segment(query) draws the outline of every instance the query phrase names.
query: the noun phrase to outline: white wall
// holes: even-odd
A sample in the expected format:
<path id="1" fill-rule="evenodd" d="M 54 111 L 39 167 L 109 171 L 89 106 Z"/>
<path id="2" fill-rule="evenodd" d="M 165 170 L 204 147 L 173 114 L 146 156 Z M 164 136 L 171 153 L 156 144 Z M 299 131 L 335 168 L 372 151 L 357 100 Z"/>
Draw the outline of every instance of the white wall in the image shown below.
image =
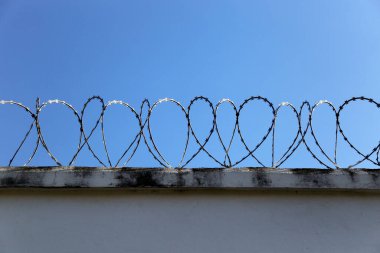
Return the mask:
<path id="1" fill-rule="evenodd" d="M 83 252 L 156 252 L 261 252 L 380 252 L 380 193 L 372 194 L 339 193 L 330 191 L 316 193 L 267 191 L 188 191 L 184 192 L 162 191 L 124 191 L 120 189 L 96 190 L 2 190 L 0 192 L 0 253 Z"/>

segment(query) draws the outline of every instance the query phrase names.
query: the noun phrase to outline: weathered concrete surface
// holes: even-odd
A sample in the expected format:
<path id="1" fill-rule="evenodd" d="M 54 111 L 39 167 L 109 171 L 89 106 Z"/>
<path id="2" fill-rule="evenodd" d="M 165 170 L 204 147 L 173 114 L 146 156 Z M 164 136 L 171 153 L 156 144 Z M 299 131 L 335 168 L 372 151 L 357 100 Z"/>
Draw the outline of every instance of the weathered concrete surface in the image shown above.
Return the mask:
<path id="1" fill-rule="evenodd" d="M 261 168 L 238 168 L 234 169 L 210 168 L 185 169 L 181 170 L 157 168 L 106 168 L 84 167 L 1 167 L 0 172 L 0 188 L 7 188 L 33 187 L 46 188 L 112 188 L 116 187 L 127 188 L 162 188 L 185 189 L 203 188 L 250 189 L 327 189 L 380 190 L 380 169 L 341 169 L 337 170 L 319 169 L 283 169 Z"/>

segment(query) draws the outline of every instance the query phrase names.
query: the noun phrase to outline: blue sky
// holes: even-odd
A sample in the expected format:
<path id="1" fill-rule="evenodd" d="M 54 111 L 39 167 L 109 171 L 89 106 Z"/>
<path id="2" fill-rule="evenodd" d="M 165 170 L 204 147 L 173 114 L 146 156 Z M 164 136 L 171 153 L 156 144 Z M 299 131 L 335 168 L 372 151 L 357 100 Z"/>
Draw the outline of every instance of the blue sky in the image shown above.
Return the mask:
<path id="1" fill-rule="evenodd" d="M 258 95 L 267 97 L 276 105 L 286 100 L 299 107 L 304 99 L 313 103 L 321 99 L 327 99 L 338 105 L 352 96 L 367 96 L 379 101 L 380 77 L 380 2 L 373 0 L 363 1 L 207 1 L 65 1 L 37 0 L 33 1 L 1 0 L 0 5 L 0 78 L 1 92 L 0 99 L 20 101 L 33 109 L 36 97 L 44 101 L 57 98 L 65 100 L 72 104 L 79 110 L 88 97 L 99 94 L 106 100 L 120 99 L 127 102 L 137 109 L 145 97 L 152 102 L 165 97 L 175 98 L 187 106 L 191 98 L 199 95 L 208 96 L 215 105 L 219 99 L 228 97 L 240 104 L 246 97 Z M 77 129 L 75 120 L 70 113 L 58 106 L 47 108 L 45 116 L 46 131 L 53 150 L 62 157 L 63 162 L 68 160 L 77 142 Z M 179 111 L 170 106 L 159 108 L 155 116 L 155 133 L 165 154 L 172 160 L 179 160 L 177 151 L 183 144 L 184 122 Z M 352 105 L 352 113 L 346 116 L 347 130 L 354 141 L 366 151 L 378 143 L 379 117 L 375 106 L 365 105 Z M 3 154 L 11 153 L 9 147 L 17 147 L 17 143 L 28 122 L 19 110 L 2 108 L 0 114 L 8 122 L 1 130 L 4 143 L 0 149 Z M 123 148 L 117 146 L 128 138 L 126 129 L 134 124 L 125 117 L 126 113 L 119 108 L 109 113 L 107 127 L 110 137 L 110 153 L 116 158 Z M 332 149 L 331 135 L 334 126 L 328 118 L 330 114 L 325 107 L 320 113 L 318 123 L 320 136 L 328 150 Z M 256 137 L 257 129 L 266 128 L 259 123 L 267 117 L 263 110 L 247 115 L 246 135 Z M 284 167 L 318 166 L 301 148 Z M 292 129 L 291 112 L 283 114 L 283 124 L 277 134 L 284 137 L 278 141 L 279 145 L 287 143 Z M 146 150 L 141 149 L 131 161 L 131 166 L 158 165 L 146 155 Z M 227 107 L 220 121 L 226 126 L 225 135 L 230 134 L 231 109 Z M 32 164 L 53 164 L 41 148 Z M 78 164 L 97 165 L 96 160 L 88 157 L 88 150 L 84 150 L 78 159 Z M 201 154 L 198 160 L 194 160 L 193 166 L 218 166 Z M 31 138 L 15 164 L 22 164 L 33 146 Z M 208 120 L 207 115 L 203 115 L 204 107 L 196 117 L 200 123 L 198 128 L 206 133 L 202 122 Z M 343 148 L 341 158 L 349 164 L 355 154 Z M 93 144 L 101 152 L 100 132 L 95 134 Z M 220 148 L 216 141 L 208 146 L 221 157 Z M 10 155 L 0 156 L 0 163 L 5 165 Z M 244 153 L 237 147 L 233 152 L 237 157 Z M 95 118 L 96 110 L 95 105 L 92 112 L 87 112 Z M 245 164 L 255 166 L 251 160 Z"/>

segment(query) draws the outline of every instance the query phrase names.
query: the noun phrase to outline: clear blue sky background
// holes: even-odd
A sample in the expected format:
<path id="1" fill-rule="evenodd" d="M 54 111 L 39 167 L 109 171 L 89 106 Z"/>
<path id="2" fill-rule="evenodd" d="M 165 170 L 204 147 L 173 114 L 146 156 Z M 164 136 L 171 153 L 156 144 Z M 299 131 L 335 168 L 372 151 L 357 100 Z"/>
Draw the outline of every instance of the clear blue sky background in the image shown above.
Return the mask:
<path id="1" fill-rule="evenodd" d="M 33 108 L 36 96 L 43 100 L 59 98 L 71 102 L 79 111 L 88 96 L 101 95 L 107 100 L 122 99 L 137 108 L 144 97 L 154 101 L 160 98 L 172 97 L 187 105 L 191 98 L 198 95 L 208 96 L 215 104 L 221 98 L 229 97 L 238 103 L 249 96 L 258 95 L 268 97 L 275 105 L 288 100 L 298 107 L 304 99 L 313 102 L 326 98 L 338 105 L 351 96 L 369 96 L 379 101 L 380 81 L 380 2 L 375 0 L 349 1 L 212 1 L 144 1 L 104 1 L 0 0 L 0 99 L 20 101 Z M 72 115 L 58 106 L 52 106 L 43 116 L 47 141 L 62 162 L 67 161 L 76 144 L 77 133 Z M 176 109 L 165 105 L 154 114 L 155 133 L 165 154 L 173 161 L 178 160 L 184 128 L 184 121 Z M 375 106 L 352 106 L 352 111 L 345 120 L 347 131 L 355 142 L 365 151 L 378 143 L 380 121 Z M 5 164 L 11 152 L 10 147 L 15 148 L 27 121 L 23 117 L 23 112 L 2 106 L 0 114 L 6 124 L 2 126 L 1 164 Z M 107 128 L 111 146 L 109 151 L 115 159 L 122 149 L 116 144 L 123 143 L 129 132 L 125 130 L 132 124 L 120 108 L 108 113 Z M 325 107 L 321 112 L 316 126 L 327 150 L 331 151 L 333 146 L 332 137 L 334 123 Z M 245 126 L 248 138 L 256 136 L 266 116 L 262 109 L 247 115 Z M 289 142 L 291 129 L 295 128 L 289 111 L 283 115 L 279 142 L 279 146 Z M 318 166 L 301 148 L 284 167 Z M 146 155 L 146 150 L 141 148 L 130 165 L 158 165 Z M 41 148 L 32 164 L 53 164 Z M 79 164 L 98 165 L 85 149 L 78 159 Z M 342 143 L 341 159 L 348 164 L 359 157 L 344 148 Z M 201 123 L 197 124 L 200 137 L 210 123 L 199 108 L 198 122 L 208 122 L 206 127 Z M 29 154 L 33 143 L 31 138 L 15 164 L 21 164 Z M 217 166 L 201 154 L 192 166 Z M 223 131 L 228 136 L 229 109 L 226 105 L 224 115 L 219 120 L 227 127 Z M 99 155 L 104 158 L 101 148 L 100 133 L 92 140 Z M 215 139 L 209 146 L 222 161 L 223 156 Z M 237 157 L 245 154 L 237 142 L 234 153 Z M 96 115 L 96 105 L 87 113 Z M 256 165 L 252 159 L 244 165 Z"/>

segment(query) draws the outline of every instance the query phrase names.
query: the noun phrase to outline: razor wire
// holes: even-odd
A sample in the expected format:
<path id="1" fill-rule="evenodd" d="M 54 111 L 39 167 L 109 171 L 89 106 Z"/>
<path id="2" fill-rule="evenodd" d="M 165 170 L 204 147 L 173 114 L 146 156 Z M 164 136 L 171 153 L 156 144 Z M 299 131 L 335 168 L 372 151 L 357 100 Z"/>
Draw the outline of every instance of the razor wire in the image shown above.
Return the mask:
<path id="1" fill-rule="evenodd" d="M 192 99 L 187 107 L 174 99 L 168 98 L 161 99 L 153 103 L 146 99 L 142 101 L 139 110 L 135 110 L 129 103 L 119 100 L 114 100 L 106 103 L 101 96 L 94 96 L 87 99 L 80 111 L 76 110 L 74 106 L 65 101 L 56 99 L 42 102 L 37 98 L 34 111 L 20 102 L 9 100 L 0 100 L 0 105 L 7 105 L 15 106 L 25 111 L 31 118 L 30 126 L 16 150 L 10 158 L 8 166 L 12 166 L 16 157 L 34 128 L 37 135 L 32 154 L 23 166 L 27 166 L 34 158 L 39 148 L 43 148 L 57 166 L 64 166 L 50 150 L 49 145 L 45 140 L 43 128 L 41 127 L 40 116 L 43 110 L 51 104 L 58 104 L 66 108 L 73 113 L 79 125 L 80 134 L 76 151 L 67 166 L 73 166 L 79 154 L 86 147 L 93 157 L 104 167 L 115 167 L 126 166 L 141 145 L 145 145 L 149 153 L 160 166 L 168 168 L 186 168 L 202 151 L 219 166 L 226 168 L 236 167 L 251 156 L 260 166 L 278 168 L 290 158 L 301 145 L 305 147 L 308 153 L 322 166 L 329 169 L 343 168 L 337 163 L 338 137 L 340 136 L 353 151 L 362 158 L 345 168 L 353 168 L 366 161 L 370 162 L 376 166 L 380 166 L 380 140 L 367 154 L 353 144 L 344 131 L 341 122 L 341 115 L 348 105 L 360 101 L 374 105 L 379 109 L 380 103 L 371 98 L 363 97 L 354 97 L 344 101 L 342 105 L 335 107 L 330 101 L 324 100 L 319 101 L 313 105 L 307 101 L 303 102 L 298 109 L 290 103 L 286 102 L 281 103 L 276 107 L 266 98 L 259 96 L 252 96 L 244 100 L 241 104 L 237 106 L 231 99 L 223 99 L 214 105 L 207 97 L 199 96 Z M 186 120 L 187 124 L 185 147 L 178 165 L 173 165 L 169 163 L 158 147 L 152 132 L 152 123 L 151 118 L 157 107 L 164 103 L 170 103 L 178 107 Z M 116 105 L 120 105 L 126 108 L 131 112 L 138 124 L 139 128 L 134 137 L 117 161 L 113 164 L 111 161 L 104 130 L 104 115 L 110 107 Z M 255 102 L 262 102 L 271 110 L 271 122 L 261 139 L 251 148 L 247 141 L 247 136 L 244 136 L 240 125 L 240 118 L 246 106 Z M 327 105 L 334 115 L 335 119 L 334 148 L 334 153 L 331 157 L 320 143 L 313 127 L 314 112 L 322 105 Z M 276 139 L 276 128 L 279 112 L 288 108 L 297 120 L 297 130 L 291 142 L 279 159 L 275 161 Z M 195 132 L 191 118 L 191 111 L 194 105 L 199 103 L 205 103 L 211 110 L 212 125 L 205 139 L 201 140 Z M 224 104 L 230 106 L 235 114 L 234 124 L 231 137 L 226 143 L 222 138 L 218 121 L 218 110 Z M 101 104 L 101 110 L 94 126 L 89 132 L 84 131 L 86 124 L 84 118 L 88 105 L 97 101 Z M 108 161 L 103 161 L 94 150 L 89 141 L 97 128 L 100 128 L 103 147 Z M 271 141 L 271 164 L 264 164 L 255 153 L 267 140 Z M 234 162 L 230 156 L 232 143 L 236 139 L 240 140 L 246 152 L 240 159 Z M 217 158 L 206 146 L 215 134 L 223 152 L 224 159 Z M 185 159 L 191 137 L 198 146 L 195 152 L 187 159 Z M 319 151 L 312 150 L 310 142 L 305 137 L 309 132 L 312 137 L 312 141 Z M 308 116 L 306 126 L 302 126 L 302 117 L 306 112 Z M 146 117 L 142 117 L 145 111 L 147 113 Z M 122 163 L 126 156 L 126 161 Z"/>

